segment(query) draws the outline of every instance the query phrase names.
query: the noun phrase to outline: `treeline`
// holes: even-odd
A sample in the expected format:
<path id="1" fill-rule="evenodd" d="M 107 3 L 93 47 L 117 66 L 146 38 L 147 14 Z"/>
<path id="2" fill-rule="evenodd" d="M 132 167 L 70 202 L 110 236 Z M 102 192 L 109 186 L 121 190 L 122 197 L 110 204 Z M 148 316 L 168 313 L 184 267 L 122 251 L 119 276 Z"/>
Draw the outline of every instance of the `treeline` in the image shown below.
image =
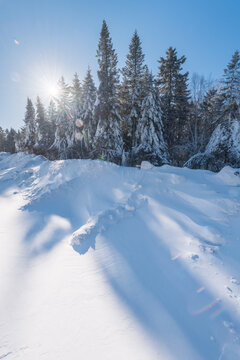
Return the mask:
<path id="1" fill-rule="evenodd" d="M 222 80 L 216 84 L 212 84 L 195 74 L 189 88 L 189 73 L 182 70 L 186 60 L 185 56 L 179 57 L 175 48 L 170 47 L 167 51 L 165 57 L 160 57 L 158 74 L 154 76 L 147 67 L 139 36 L 136 31 L 132 37 L 125 65 L 120 71 L 117 66 L 118 62 L 106 22 L 103 21 L 97 52 L 99 84 L 96 88 L 89 68 L 84 79 L 81 83 L 77 74 L 75 74 L 71 86 L 66 83 L 63 77 L 58 82 L 58 95 L 50 101 L 47 110 L 38 96 L 35 104 L 28 98 L 23 127 L 17 133 L 14 129 L 3 131 L 0 127 L 0 151 L 22 151 L 43 155 L 50 159 L 89 158 L 94 159 L 99 158 L 119 164 L 133 166 L 146 159 L 156 165 L 168 163 L 182 167 L 187 161 L 193 167 L 208 167 L 208 161 L 197 165 L 191 159 L 196 154 L 204 154 L 216 128 L 226 129 L 231 127 L 233 122 L 240 121 L 240 62 L 239 51 L 235 52 L 224 72 Z M 220 151 L 230 151 L 231 146 L 229 144 Z M 224 154 L 225 164 L 228 157 Z"/>

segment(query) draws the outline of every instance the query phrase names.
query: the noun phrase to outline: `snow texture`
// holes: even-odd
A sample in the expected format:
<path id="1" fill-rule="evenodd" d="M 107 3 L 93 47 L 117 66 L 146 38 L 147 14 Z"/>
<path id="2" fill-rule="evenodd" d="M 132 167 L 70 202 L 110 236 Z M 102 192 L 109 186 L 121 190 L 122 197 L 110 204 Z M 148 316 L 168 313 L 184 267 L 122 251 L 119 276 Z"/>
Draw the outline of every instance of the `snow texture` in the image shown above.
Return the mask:
<path id="1" fill-rule="evenodd" d="M 40 156 L 0 153 L 1 250 L 0 260 L 0 359 L 13 360 L 51 359 L 66 360 L 90 359 L 185 360 L 234 360 L 240 358 L 240 267 L 239 263 L 240 247 L 239 225 L 240 215 L 240 170 L 225 166 L 218 174 L 208 171 L 173 167 L 166 165 L 160 167 L 144 166 L 140 169 L 123 167 L 98 160 L 64 160 L 51 162 Z"/>

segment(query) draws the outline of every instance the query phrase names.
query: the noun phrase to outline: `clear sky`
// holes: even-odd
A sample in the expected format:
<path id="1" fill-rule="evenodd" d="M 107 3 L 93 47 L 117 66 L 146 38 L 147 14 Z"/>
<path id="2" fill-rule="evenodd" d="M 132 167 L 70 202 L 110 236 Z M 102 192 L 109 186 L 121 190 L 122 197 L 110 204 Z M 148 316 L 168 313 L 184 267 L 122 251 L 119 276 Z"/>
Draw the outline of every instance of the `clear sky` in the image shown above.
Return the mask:
<path id="1" fill-rule="evenodd" d="M 240 49 L 240 0 L 86 0 L 0 0 L 0 125 L 4 128 L 12 126 L 16 128 L 22 127 L 26 101 L 29 96 L 35 103 L 35 98 L 38 93 L 46 103 L 49 97 L 47 90 L 48 83 L 56 82 L 62 74 L 70 82 L 75 71 L 79 73 L 80 79 L 84 77 L 89 64 L 95 78 L 97 68 L 96 51 L 102 20 L 106 19 L 119 60 L 119 67 L 123 66 L 129 43 L 135 29 L 137 29 L 142 41 L 142 46 L 146 56 L 146 61 L 153 73 L 157 72 L 157 61 L 165 52 L 169 46 L 176 47 L 179 55 L 185 55 L 187 59 L 185 69 L 191 73 L 196 72 L 206 77 L 220 78 L 235 49 Z"/>

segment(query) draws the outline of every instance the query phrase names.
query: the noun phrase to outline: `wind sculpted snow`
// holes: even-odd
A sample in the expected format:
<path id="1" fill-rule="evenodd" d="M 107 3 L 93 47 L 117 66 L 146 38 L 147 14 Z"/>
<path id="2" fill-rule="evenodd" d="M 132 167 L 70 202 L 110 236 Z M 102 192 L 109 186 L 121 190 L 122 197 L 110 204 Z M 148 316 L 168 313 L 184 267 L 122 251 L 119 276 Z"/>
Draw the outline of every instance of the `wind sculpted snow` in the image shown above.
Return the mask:
<path id="1" fill-rule="evenodd" d="M 29 360 L 36 359 L 121 359 L 232 360 L 240 358 L 240 290 L 239 266 L 240 178 L 238 170 L 226 167 L 219 173 L 166 166 L 144 170 L 120 167 L 103 161 L 73 160 L 50 162 L 41 157 L 23 154 L 9 155 L 2 152 L 0 159 L 1 244 L 0 261 L 0 358 Z"/>

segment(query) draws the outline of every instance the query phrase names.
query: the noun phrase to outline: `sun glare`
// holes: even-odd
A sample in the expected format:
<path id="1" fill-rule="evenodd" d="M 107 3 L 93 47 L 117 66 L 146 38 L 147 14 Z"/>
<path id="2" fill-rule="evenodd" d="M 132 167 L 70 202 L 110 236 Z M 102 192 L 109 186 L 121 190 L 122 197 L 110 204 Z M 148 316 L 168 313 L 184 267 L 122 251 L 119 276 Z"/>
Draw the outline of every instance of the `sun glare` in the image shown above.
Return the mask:
<path id="1" fill-rule="evenodd" d="M 52 99 L 58 98 L 59 92 L 58 82 L 60 78 L 64 73 L 63 69 L 57 65 L 56 61 L 51 61 L 47 58 L 48 59 L 42 59 L 38 62 L 32 65 L 31 70 L 30 68 L 28 79 L 29 77 L 29 82 L 28 86 L 34 95 L 32 96 L 39 96 L 43 102 L 48 103 Z"/>
<path id="2" fill-rule="evenodd" d="M 51 81 L 46 81 L 45 85 L 44 86 L 46 94 L 47 95 L 50 97 L 56 97 L 58 94 L 59 90 L 57 84 L 56 84 Z"/>

